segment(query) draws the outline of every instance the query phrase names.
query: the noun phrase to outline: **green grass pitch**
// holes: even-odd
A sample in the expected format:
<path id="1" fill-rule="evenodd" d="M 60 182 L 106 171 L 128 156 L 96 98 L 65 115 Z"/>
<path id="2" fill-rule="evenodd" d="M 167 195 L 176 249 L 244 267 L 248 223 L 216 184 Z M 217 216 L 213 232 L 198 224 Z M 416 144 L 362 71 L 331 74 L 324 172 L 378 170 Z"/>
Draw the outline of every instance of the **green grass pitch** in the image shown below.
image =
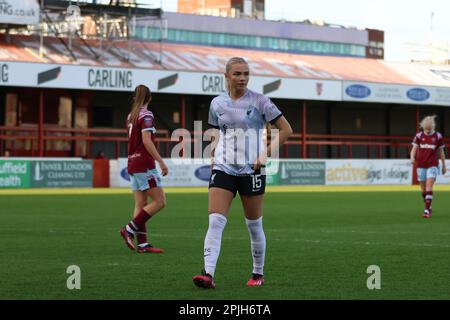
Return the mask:
<path id="1" fill-rule="evenodd" d="M 267 249 L 265 273 L 266 285 L 259 288 L 246 288 L 245 284 L 251 272 L 250 245 L 239 199 L 235 199 L 225 231 L 216 276 L 217 289 L 207 291 L 194 287 L 191 278 L 202 269 L 203 240 L 207 226 L 207 194 L 167 194 L 168 206 L 149 222 L 150 242 L 167 250 L 163 255 L 139 255 L 126 248 L 118 233 L 119 228 L 129 220 L 133 204 L 131 195 L 40 195 L 0 196 L 0 299 L 450 299 L 450 192 L 436 191 L 433 218 L 429 220 L 421 218 L 422 202 L 419 192 L 347 192 L 267 193 L 264 206 L 264 223 L 267 240 Z M 81 290 L 68 290 L 66 286 L 67 275 L 66 270 L 69 265 L 78 265 L 81 269 Z M 366 283 L 369 276 L 366 272 L 368 265 L 378 265 L 381 269 L 381 290 L 367 290 Z"/>

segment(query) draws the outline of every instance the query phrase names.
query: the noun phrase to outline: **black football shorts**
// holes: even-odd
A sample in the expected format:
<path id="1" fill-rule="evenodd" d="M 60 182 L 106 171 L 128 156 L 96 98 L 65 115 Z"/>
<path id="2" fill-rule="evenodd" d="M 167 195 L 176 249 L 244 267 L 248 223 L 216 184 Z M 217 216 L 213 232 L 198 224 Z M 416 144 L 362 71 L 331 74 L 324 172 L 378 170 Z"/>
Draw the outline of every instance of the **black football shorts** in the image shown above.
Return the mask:
<path id="1" fill-rule="evenodd" d="M 214 187 L 225 189 L 231 191 L 235 197 L 237 192 L 241 195 L 246 196 L 251 196 L 264 194 L 265 190 L 266 182 L 266 176 L 256 172 L 253 174 L 238 176 L 230 175 L 222 171 L 218 170 L 213 170 L 211 175 L 209 184 L 209 188 Z"/>

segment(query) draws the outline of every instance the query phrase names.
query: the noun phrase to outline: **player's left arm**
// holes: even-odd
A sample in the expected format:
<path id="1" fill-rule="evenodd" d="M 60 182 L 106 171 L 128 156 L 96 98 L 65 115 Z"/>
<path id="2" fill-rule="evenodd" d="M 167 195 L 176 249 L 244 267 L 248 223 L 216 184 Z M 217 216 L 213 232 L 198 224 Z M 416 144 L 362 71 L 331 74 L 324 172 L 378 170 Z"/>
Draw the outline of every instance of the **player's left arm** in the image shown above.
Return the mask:
<path id="1" fill-rule="evenodd" d="M 447 171 L 446 167 L 445 158 L 445 147 L 441 147 L 439 148 L 440 150 L 440 158 L 442 166 L 442 174 L 445 175 Z"/>
<path id="2" fill-rule="evenodd" d="M 152 132 L 147 130 L 143 130 L 145 131 L 142 131 L 142 139 L 144 146 L 147 151 L 153 158 L 153 159 L 159 163 L 161 171 L 162 171 L 162 175 L 165 176 L 168 174 L 168 168 L 159 153 L 151 138 Z"/>
<path id="3" fill-rule="evenodd" d="M 264 120 L 274 126 L 277 130 L 273 137 L 271 135 L 271 140 L 269 145 L 262 152 L 257 159 L 253 165 L 253 169 L 256 171 L 260 169 L 262 165 L 265 165 L 267 160 L 267 156 L 272 156 L 273 151 L 278 151 L 280 146 L 285 143 L 293 131 L 289 123 L 282 113 L 274 103 L 269 98 L 265 96 L 261 96 L 259 100 L 260 107 L 260 111 L 263 116 Z"/>
<path id="4" fill-rule="evenodd" d="M 272 150 L 278 150 L 278 148 L 286 142 L 289 137 L 293 132 L 291 126 L 285 117 L 282 115 L 276 119 L 276 120 L 272 125 L 277 129 L 277 133 L 272 137 L 270 143 L 267 147 L 267 151 L 260 155 L 257 160 L 253 167 L 255 171 L 259 170 L 263 164 L 265 164 L 267 160 L 267 157 L 272 155 Z"/>
<path id="5" fill-rule="evenodd" d="M 154 120 L 153 115 L 150 113 L 143 118 L 142 125 L 142 131 L 141 133 L 142 141 L 146 150 L 152 157 L 155 161 L 159 163 L 162 174 L 164 176 L 168 174 L 168 168 L 159 153 L 157 149 L 152 140 L 152 134 L 156 134 L 156 130 L 154 127 Z"/>
<path id="6" fill-rule="evenodd" d="M 437 146 L 438 150 L 438 157 L 440 158 L 442 166 L 442 174 L 445 175 L 447 171 L 447 170 L 445 162 L 445 143 L 444 143 L 442 135 L 439 133 L 438 134 Z"/>
<path id="7" fill-rule="evenodd" d="M 287 120 L 283 115 L 276 120 L 273 124 L 278 131 L 278 133 L 274 136 L 276 137 L 271 137 L 271 141 L 269 145 L 268 146 L 267 154 L 270 156 L 272 154 L 272 150 L 275 150 L 285 143 L 289 137 L 293 132 L 291 126 Z"/>

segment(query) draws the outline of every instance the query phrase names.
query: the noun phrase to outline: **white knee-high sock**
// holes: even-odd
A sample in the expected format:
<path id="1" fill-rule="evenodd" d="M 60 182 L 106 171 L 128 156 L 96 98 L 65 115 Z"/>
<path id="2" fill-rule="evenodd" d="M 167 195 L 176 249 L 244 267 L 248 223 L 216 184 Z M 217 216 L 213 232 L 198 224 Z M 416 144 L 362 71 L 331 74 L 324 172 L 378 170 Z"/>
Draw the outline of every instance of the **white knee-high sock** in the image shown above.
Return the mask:
<path id="1" fill-rule="evenodd" d="M 222 234 L 227 222 L 227 218 L 223 215 L 218 213 L 213 213 L 209 215 L 209 226 L 204 242 L 204 267 L 206 272 L 212 276 L 214 276 L 215 271 L 218 258 L 220 253 Z"/>
<path id="2" fill-rule="evenodd" d="M 250 220 L 246 218 L 246 223 L 249 233 L 251 241 L 251 248 L 253 260 L 253 273 L 259 274 L 263 275 L 264 262 L 265 256 L 266 244 L 266 240 L 263 228 L 262 217 L 255 220 Z"/>

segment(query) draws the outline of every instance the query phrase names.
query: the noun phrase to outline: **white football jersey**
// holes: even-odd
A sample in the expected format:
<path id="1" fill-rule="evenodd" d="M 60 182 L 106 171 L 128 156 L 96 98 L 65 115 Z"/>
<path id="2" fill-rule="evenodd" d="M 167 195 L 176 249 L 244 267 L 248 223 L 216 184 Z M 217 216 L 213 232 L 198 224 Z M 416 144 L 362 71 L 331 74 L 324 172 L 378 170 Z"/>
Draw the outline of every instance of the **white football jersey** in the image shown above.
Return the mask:
<path id="1" fill-rule="evenodd" d="M 208 121 L 209 125 L 220 130 L 219 140 L 216 147 L 214 155 L 214 165 L 213 169 L 219 170 L 231 175 L 246 175 L 254 173 L 251 167 L 254 163 L 259 155 L 264 151 L 265 146 L 263 140 L 263 131 L 267 122 L 273 123 L 283 114 L 270 99 L 263 95 L 247 89 L 244 95 L 237 100 L 233 101 L 227 92 L 215 97 L 211 102 Z"/>

